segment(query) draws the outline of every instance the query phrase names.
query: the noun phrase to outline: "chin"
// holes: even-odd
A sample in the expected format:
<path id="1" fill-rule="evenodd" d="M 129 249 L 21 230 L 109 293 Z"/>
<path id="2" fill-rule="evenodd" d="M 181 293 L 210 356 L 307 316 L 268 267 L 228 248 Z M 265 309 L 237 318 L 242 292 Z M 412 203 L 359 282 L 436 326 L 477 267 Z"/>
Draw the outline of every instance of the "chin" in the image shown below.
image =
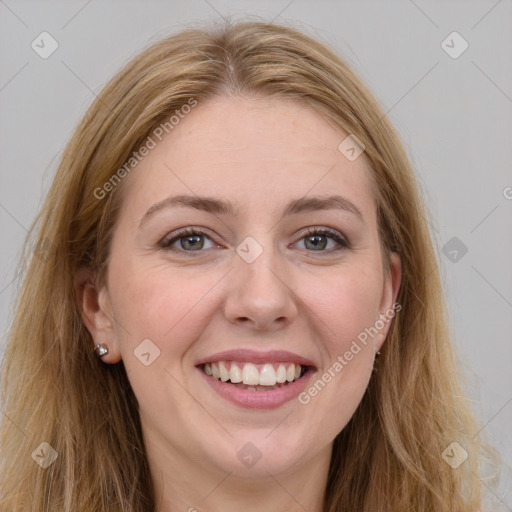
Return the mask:
<path id="1" fill-rule="evenodd" d="M 275 476 L 292 471 L 308 459 L 307 455 L 310 450 L 306 450 L 303 439 L 299 439 L 296 427 L 292 433 L 285 430 L 277 433 L 278 427 L 273 433 L 271 429 L 238 432 L 235 436 L 226 438 L 221 453 L 219 444 L 212 456 L 216 464 L 222 472 L 231 473 L 240 477 L 249 479 L 260 478 L 268 478 L 269 474 Z M 206 450 L 210 451 L 215 444 L 211 442 Z"/>

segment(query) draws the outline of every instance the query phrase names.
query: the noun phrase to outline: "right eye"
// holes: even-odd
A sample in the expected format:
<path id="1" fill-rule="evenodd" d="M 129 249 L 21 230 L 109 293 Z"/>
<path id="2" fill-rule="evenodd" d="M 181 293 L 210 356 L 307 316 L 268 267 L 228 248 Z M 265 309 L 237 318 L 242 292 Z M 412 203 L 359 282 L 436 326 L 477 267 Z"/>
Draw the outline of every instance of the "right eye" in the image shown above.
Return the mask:
<path id="1" fill-rule="evenodd" d="M 210 241 L 212 245 L 206 248 L 211 248 L 216 245 L 203 231 L 195 228 L 186 228 L 173 233 L 172 233 L 164 238 L 160 243 L 160 248 L 174 252 L 199 252 L 205 248 L 205 239 Z"/>

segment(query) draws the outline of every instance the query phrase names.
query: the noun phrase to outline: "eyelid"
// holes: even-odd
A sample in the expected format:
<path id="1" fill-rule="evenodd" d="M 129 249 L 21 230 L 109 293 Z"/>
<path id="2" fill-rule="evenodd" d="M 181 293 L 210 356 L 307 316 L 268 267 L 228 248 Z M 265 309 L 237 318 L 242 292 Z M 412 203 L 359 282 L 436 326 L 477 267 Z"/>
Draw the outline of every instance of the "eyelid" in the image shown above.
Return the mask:
<path id="1" fill-rule="evenodd" d="M 337 237 L 341 239 L 348 244 L 348 240 L 346 236 L 341 232 L 335 229 L 326 226 L 322 226 L 318 225 L 319 226 L 310 226 L 299 231 L 298 235 L 304 236 L 310 234 L 322 233 L 331 237 Z"/>

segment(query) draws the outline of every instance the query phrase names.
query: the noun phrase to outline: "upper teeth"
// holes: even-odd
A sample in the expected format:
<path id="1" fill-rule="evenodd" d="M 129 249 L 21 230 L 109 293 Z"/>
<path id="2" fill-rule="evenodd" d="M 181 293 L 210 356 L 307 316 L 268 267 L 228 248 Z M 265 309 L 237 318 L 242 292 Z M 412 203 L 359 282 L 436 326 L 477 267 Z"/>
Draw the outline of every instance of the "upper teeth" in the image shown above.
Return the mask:
<path id="1" fill-rule="evenodd" d="M 272 386 L 278 383 L 291 382 L 300 377 L 302 369 L 301 365 L 291 363 L 269 364 L 257 365 L 250 363 L 238 363 L 221 361 L 214 363 L 206 363 L 204 366 L 204 373 L 224 382 L 229 380 L 233 383 L 242 383 L 248 385 L 257 385 Z"/>

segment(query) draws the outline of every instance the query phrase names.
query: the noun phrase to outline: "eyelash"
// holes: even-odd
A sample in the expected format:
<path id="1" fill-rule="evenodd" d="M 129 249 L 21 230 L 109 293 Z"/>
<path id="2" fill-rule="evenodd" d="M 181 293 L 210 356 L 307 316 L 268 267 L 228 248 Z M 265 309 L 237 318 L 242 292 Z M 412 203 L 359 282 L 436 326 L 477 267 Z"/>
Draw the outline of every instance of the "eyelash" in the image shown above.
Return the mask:
<path id="1" fill-rule="evenodd" d="M 351 248 L 350 244 L 347 239 L 342 236 L 336 231 L 330 228 L 319 228 L 311 227 L 301 232 L 301 238 L 297 241 L 299 241 L 309 236 L 326 236 L 337 242 L 339 246 L 328 250 L 312 251 L 305 250 L 312 253 L 325 253 L 329 254 Z M 196 256 L 192 253 L 200 253 L 205 251 L 201 249 L 196 251 L 192 251 L 183 249 L 179 249 L 171 247 L 175 242 L 182 238 L 186 238 L 188 236 L 196 236 L 198 235 L 205 236 L 211 240 L 211 237 L 204 231 L 198 228 L 185 228 L 173 234 L 172 238 L 165 237 L 159 244 L 160 248 L 172 252 L 180 252 L 192 256 Z"/>

